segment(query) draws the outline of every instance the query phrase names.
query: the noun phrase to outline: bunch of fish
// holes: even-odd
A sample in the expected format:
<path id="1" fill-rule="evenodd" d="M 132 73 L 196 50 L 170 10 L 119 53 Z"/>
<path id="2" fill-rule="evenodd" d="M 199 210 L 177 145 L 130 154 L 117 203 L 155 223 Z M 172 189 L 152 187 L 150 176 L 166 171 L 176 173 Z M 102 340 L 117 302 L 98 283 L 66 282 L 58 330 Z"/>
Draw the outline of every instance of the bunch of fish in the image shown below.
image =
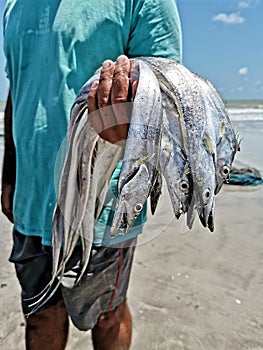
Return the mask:
<path id="1" fill-rule="evenodd" d="M 188 227 L 192 228 L 196 212 L 204 227 L 214 230 L 215 195 L 219 192 L 223 184 L 228 178 L 232 162 L 239 145 L 238 140 L 223 102 L 211 83 L 189 70 L 185 66 L 164 58 L 143 57 L 133 60 L 130 77 L 131 83 L 140 77 L 133 105 L 130 125 L 123 156 L 122 168 L 118 184 L 118 197 L 110 235 L 126 234 L 150 197 L 151 211 L 155 212 L 161 192 L 163 177 L 166 182 L 174 213 L 177 218 L 186 213 Z M 69 144 L 59 185 L 58 198 L 53 220 L 53 255 L 54 259 L 53 280 L 64 272 L 65 266 L 78 240 L 81 239 L 83 250 L 82 267 L 77 283 L 87 267 L 93 240 L 94 225 L 102 207 L 96 203 L 103 203 L 112 173 L 122 154 L 122 149 L 100 138 L 93 128 L 88 112 L 87 97 L 92 82 L 99 79 L 99 70 L 81 90 L 72 108 L 70 125 L 68 132 Z"/>

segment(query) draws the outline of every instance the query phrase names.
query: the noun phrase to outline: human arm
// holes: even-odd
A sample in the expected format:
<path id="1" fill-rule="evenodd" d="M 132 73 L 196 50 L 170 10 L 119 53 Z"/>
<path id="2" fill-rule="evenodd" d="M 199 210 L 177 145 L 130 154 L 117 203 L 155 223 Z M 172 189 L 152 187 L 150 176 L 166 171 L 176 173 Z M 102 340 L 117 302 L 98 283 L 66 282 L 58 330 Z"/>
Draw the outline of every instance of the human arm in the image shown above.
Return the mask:
<path id="1" fill-rule="evenodd" d="M 12 102 L 11 93 L 9 92 L 6 105 L 4 117 L 4 128 L 5 132 L 4 139 L 4 155 L 2 173 L 2 186 L 1 201 L 2 211 L 7 217 L 13 223 L 13 212 L 12 208 L 14 191 L 15 187 L 16 171 L 16 154 L 14 142 L 12 132 Z"/>

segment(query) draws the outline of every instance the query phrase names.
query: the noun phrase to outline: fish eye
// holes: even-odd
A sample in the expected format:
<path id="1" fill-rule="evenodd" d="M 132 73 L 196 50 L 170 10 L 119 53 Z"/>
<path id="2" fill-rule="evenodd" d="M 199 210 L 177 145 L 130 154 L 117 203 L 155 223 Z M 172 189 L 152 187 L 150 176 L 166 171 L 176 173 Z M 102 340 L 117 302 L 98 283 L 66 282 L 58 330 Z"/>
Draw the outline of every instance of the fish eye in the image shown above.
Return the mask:
<path id="1" fill-rule="evenodd" d="M 138 213 L 143 209 L 143 204 L 141 203 L 137 203 L 134 208 L 134 211 Z"/>
<path id="2" fill-rule="evenodd" d="M 180 182 L 180 190 L 183 192 L 188 192 L 189 188 L 189 183 L 188 182 L 183 180 L 183 181 Z"/>
<path id="3" fill-rule="evenodd" d="M 204 203 L 207 203 L 210 198 L 211 194 L 211 191 L 208 189 L 206 189 L 203 193 L 203 199 Z"/>
<path id="4" fill-rule="evenodd" d="M 225 166 L 222 167 L 220 171 L 221 175 L 225 178 L 227 178 L 230 172 L 230 168 L 229 167 L 225 165 Z"/>

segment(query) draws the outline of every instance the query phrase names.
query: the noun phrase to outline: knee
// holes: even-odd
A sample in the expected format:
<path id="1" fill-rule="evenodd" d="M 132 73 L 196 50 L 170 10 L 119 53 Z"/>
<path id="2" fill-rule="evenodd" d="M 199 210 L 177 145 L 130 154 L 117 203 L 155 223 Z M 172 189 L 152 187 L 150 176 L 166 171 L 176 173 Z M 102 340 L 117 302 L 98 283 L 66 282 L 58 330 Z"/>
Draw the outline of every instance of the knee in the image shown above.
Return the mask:
<path id="1" fill-rule="evenodd" d="M 96 325 L 100 328 L 102 328 L 106 329 L 114 327 L 116 325 L 120 324 L 121 320 L 123 319 L 124 315 L 128 310 L 129 312 L 128 306 L 126 300 L 119 305 L 115 307 L 115 309 L 101 314 L 99 317 Z"/>

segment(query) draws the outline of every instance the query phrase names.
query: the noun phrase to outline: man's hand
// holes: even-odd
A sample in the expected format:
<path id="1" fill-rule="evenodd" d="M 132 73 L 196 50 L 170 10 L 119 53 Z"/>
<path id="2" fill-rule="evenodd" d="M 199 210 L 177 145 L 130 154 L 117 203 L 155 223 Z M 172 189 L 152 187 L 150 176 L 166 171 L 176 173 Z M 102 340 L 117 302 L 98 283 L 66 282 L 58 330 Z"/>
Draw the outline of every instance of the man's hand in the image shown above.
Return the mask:
<path id="1" fill-rule="evenodd" d="M 118 57 L 116 64 L 110 60 L 105 61 L 102 66 L 99 82 L 94 82 L 88 95 L 88 107 L 92 120 L 92 124 L 95 129 L 102 138 L 112 143 L 116 143 L 123 144 L 127 138 L 130 119 L 132 109 L 131 104 L 125 102 L 130 102 L 135 89 L 131 87 L 129 78 L 131 66 L 129 59 L 123 55 Z"/>
<path id="2" fill-rule="evenodd" d="M 14 222 L 13 217 L 12 205 L 13 205 L 14 186 L 9 184 L 5 184 L 7 185 L 3 185 L 2 188 L 1 201 L 2 211 L 12 223 Z"/>

